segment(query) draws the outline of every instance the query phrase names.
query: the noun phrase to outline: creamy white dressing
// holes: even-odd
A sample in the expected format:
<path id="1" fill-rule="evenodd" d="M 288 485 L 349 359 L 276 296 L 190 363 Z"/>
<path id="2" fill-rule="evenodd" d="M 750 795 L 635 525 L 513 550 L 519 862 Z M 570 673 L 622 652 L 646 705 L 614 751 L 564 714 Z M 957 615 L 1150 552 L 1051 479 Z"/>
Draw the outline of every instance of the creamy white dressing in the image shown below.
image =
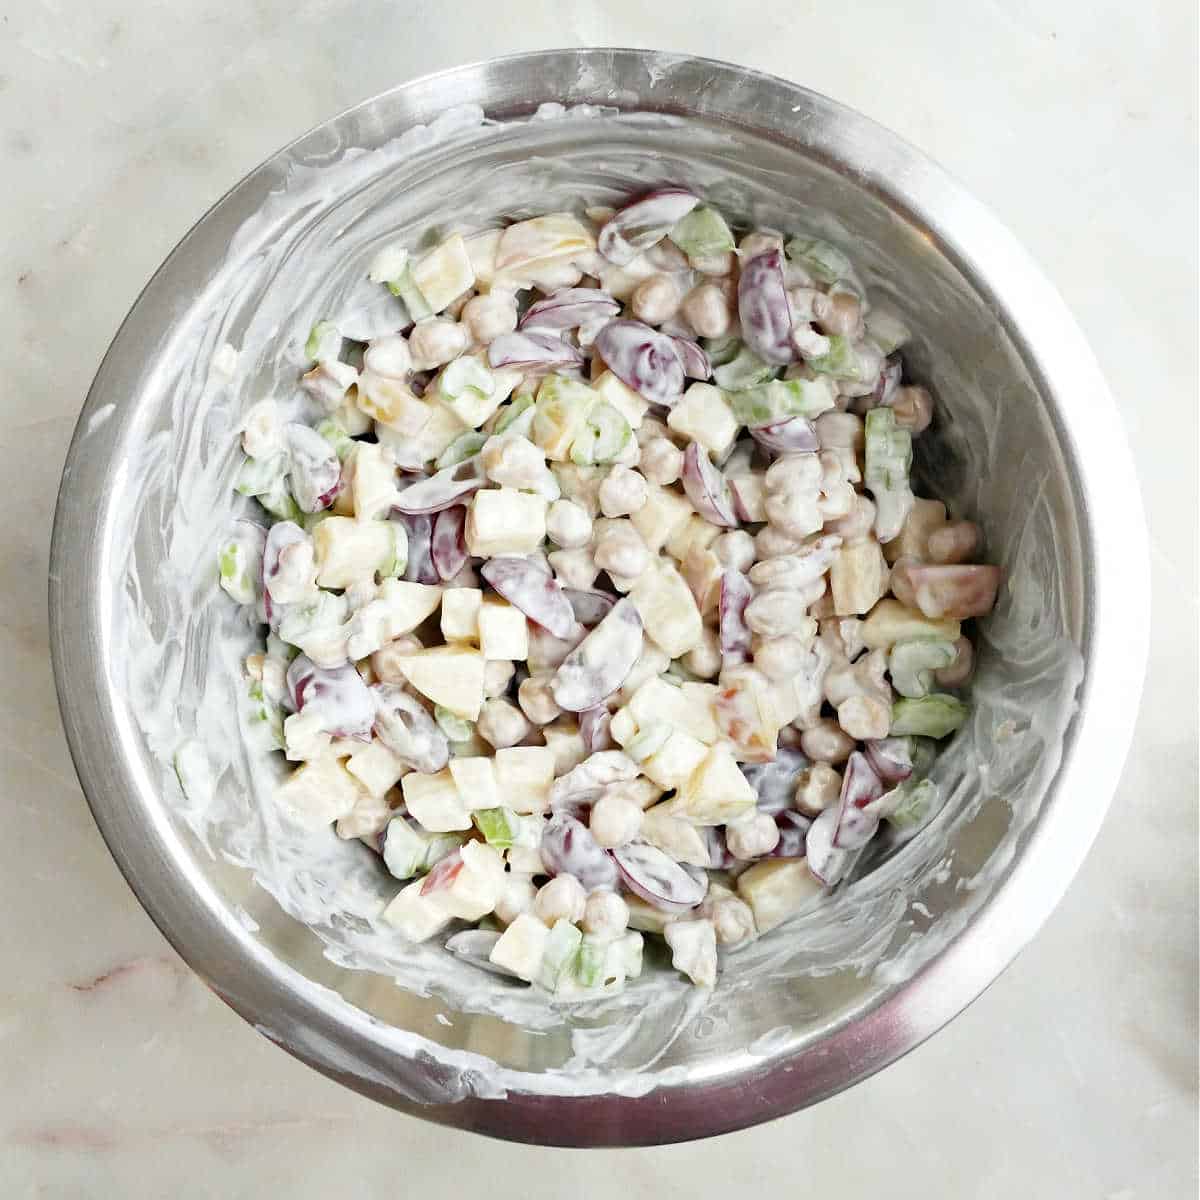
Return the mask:
<path id="1" fill-rule="evenodd" d="M 656 1066 L 679 1037 L 703 1037 L 703 1012 L 718 1013 L 756 980 L 850 971 L 893 983 L 910 977 L 964 927 L 1005 870 L 1046 783 L 1056 771 L 1081 672 L 1080 653 L 1066 637 L 1066 600 L 1046 584 L 1057 576 L 1043 549 L 1055 543 L 1050 502 L 993 461 L 998 405 L 974 380 L 945 367 L 941 386 L 956 389 L 957 452 L 967 460 L 955 508 L 976 515 L 984 479 L 1018 517 L 1007 545 L 989 547 L 989 559 L 1005 563 L 1008 599 L 980 635 L 983 663 L 972 692 L 971 736 L 962 733 L 932 771 L 949 801 L 927 830 L 872 871 L 769 936 L 724 956 L 722 975 L 712 996 L 653 964 L 622 994 L 564 1008 L 540 992 L 492 976 L 430 944 L 406 945 L 377 916 L 398 888 L 366 849 L 325 829 L 311 834 L 290 823 L 270 800 L 282 761 L 248 742 L 241 729 L 248 705 L 241 661 L 256 645 L 255 631 L 217 589 L 212 552 L 233 517 L 253 508 L 232 491 L 240 421 L 254 402 L 269 394 L 281 402 L 283 419 L 311 419 L 317 411 L 297 387 L 307 330 L 319 319 L 354 313 L 378 297 L 366 271 L 381 247 L 400 238 L 417 247 L 428 230 L 447 228 L 446 194 L 455 196 L 449 217 L 455 228 L 476 229 L 541 211 L 615 202 L 677 167 L 687 182 L 737 218 L 776 225 L 797 206 L 782 206 L 770 175 L 746 173 L 728 136 L 696 126 L 688 137 L 711 161 L 670 163 L 620 143 L 623 128 L 680 126 L 679 118 L 545 104 L 524 126 L 520 148 L 510 136 L 519 125 L 492 126 L 476 106 L 456 108 L 373 151 L 341 149 L 323 166 L 297 165 L 232 240 L 227 257 L 153 362 L 147 386 L 170 395 L 170 427 L 132 430 L 124 454 L 131 488 L 143 498 L 137 531 L 161 544 L 162 558 L 150 576 L 137 555 L 133 528 L 106 544 L 130 548 L 128 560 L 110 565 L 125 581 L 123 609 L 112 615 L 111 669 L 128 698 L 177 816 L 212 851 L 247 869 L 289 914 L 313 928 L 331 961 L 348 969 L 381 972 L 417 994 L 437 996 L 456 1013 L 489 1013 L 528 1030 L 551 1030 L 571 1015 L 573 1055 L 561 1070 L 529 1075 L 376 1022 L 380 1038 L 405 1059 L 430 1056 L 445 1068 L 436 1087 L 414 1062 L 410 1095 L 426 1101 L 501 1095 L 511 1087 L 559 1095 L 607 1091 L 636 1095 L 682 1078 L 682 1068 Z M 1014 815 L 1003 846 L 974 877 L 957 909 L 915 929 L 908 896 L 951 871 L 947 846 L 990 796 L 1011 798 Z M 829 215 L 807 211 L 791 220 L 851 248 L 873 295 L 882 301 L 901 281 L 888 279 L 885 252 L 857 242 Z M 551 158 L 538 157 L 536 128 L 564 121 L 607 122 L 612 139 Z M 171 762 L 181 746 L 201 746 L 215 786 L 180 791 Z M 262 1029 L 273 1041 L 328 1056 L 311 1031 Z M 470 147 L 508 140 L 505 161 L 474 162 Z M 771 1053 L 787 1039 L 775 1029 L 748 1048 L 751 1055 Z M 418 153 L 423 167 L 411 177 L 399 166 Z M 995 732 L 1007 721 L 1012 734 L 998 743 Z"/>

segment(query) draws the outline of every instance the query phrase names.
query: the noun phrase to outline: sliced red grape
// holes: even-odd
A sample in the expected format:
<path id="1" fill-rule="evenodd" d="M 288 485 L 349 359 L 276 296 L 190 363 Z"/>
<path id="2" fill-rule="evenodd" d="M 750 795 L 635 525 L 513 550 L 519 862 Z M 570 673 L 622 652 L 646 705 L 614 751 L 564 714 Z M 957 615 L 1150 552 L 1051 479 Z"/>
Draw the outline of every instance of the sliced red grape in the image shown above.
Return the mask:
<path id="1" fill-rule="evenodd" d="M 641 619 L 631 600 L 624 598 L 616 604 L 609 613 L 561 663 L 551 685 L 555 700 L 563 710 L 581 712 L 594 707 L 620 688 L 633 668 L 643 648 L 643 627 Z"/>
<path id="2" fill-rule="evenodd" d="M 761 492 L 761 485 L 755 489 L 756 479 L 751 476 L 730 476 L 727 472 L 727 477 L 734 511 L 740 521 L 750 523 L 763 520 Z"/>
<path id="3" fill-rule="evenodd" d="M 299 423 L 288 423 L 287 436 L 290 458 L 290 475 L 291 490 L 297 504 L 303 512 L 314 513 L 328 508 L 341 488 L 341 463 L 332 444 L 310 427 Z"/>
<path id="4" fill-rule="evenodd" d="M 526 558 L 501 556 L 487 560 L 480 569 L 480 574 L 503 597 L 526 616 L 560 639 L 568 638 L 575 624 L 573 609 L 557 580 L 538 565 Z"/>
<path id="5" fill-rule="evenodd" d="M 321 730 L 333 736 L 365 741 L 369 740 L 375 719 L 375 706 L 369 688 L 352 664 L 330 669 L 316 667 L 306 655 L 300 654 L 290 664 L 285 678 L 288 698 L 294 711 L 319 716 Z"/>
<path id="6" fill-rule="evenodd" d="M 569 813 L 561 811 L 552 814 L 543 829 L 540 845 L 541 859 L 551 875 L 566 873 L 575 876 L 586 890 L 615 890 L 618 876 L 617 868 L 611 857 L 599 846 L 587 826 Z"/>
<path id="7" fill-rule="evenodd" d="M 889 738 L 865 741 L 865 752 L 870 765 L 883 783 L 892 786 L 903 781 L 913 774 L 913 765 L 910 744 L 906 737 L 889 737 Z"/>
<path id="8" fill-rule="evenodd" d="M 741 772 L 756 791 L 758 810 L 774 815 L 791 807 L 794 798 L 798 776 L 808 765 L 808 759 L 796 750 L 780 748 L 772 761 L 763 763 L 741 764 Z"/>
<path id="9" fill-rule="evenodd" d="M 600 330 L 595 339 L 594 345 L 601 358 L 620 380 L 652 403 L 673 406 L 683 392 L 685 381 L 684 368 L 677 350 L 671 338 L 638 321 L 624 319 L 611 321 Z"/>
<path id="10" fill-rule="evenodd" d="M 717 826 L 704 826 L 698 828 L 698 832 L 704 841 L 710 857 L 709 867 L 713 869 L 728 869 L 734 866 L 737 861 L 735 857 L 728 849 L 724 827 Z"/>
<path id="11" fill-rule="evenodd" d="M 553 809 L 580 803 L 592 803 L 611 784 L 630 781 L 639 774 L 638 765 L 622 751 L 618 749 L 595 753 L 557 779 L 550 789 L 550 804 Z"/>
<path id="12" fill-rule="evenodd" d="M 584 626 L 591 627 L 599 623 L 611 610 L 615 603 L 615 599 L 607 593 L 582 589 L 564 588 L 564 594 L 571 605 L 576 620 Z"/>
<path id="13" fill-rule="evenodd" d="M 479 454 L 475 455 L 408 486 L 399 493 L 393 504 L 394 509 L 409 515 L 436 513 L 461 502 L 468 496 L 486 484 L 487 480 Z"/>
<path id="14" fill-rule="evenodd" d="M 812 422 L 802 416 L 792 416 L 760 426 L 748 428 L 750 435 L 758 444 L 775 453 L 784 453 L 817 451 L 821 448 L 818 436 Z"/>
<path id="15" fill-rule="evenodd" d="M 667 188 L 651 192 L 618 210 L 600 230 L 597 241 L 599 252 L 611 262 L 619 266 L 626 266 L 640 253 L 661 241 L 680 220 L 699 204 L 699 198 L 683 189 Z"/>
<path id="16" fill-rule="evenodd" d="M 448 888 L 462 871 L 464 866 L 460 850 L 456 850 L 434 866 L 426 876 L 419 894 L 423 896 Z"/>
<path id="17" fill-rule="evenodd" d="M 561 288 L 544 299 L 533 303 L 521 319 L 519 326 L 520 330 L 568 330 L 614 317 L 620 312 L 620 303 L 604 291 L 590 288 Z"/>
<path id="18" fill-rule="evenodd" d="M 780 833 L 779 841 L 767 857 L 775 858 L 805 858 L 807 834 L 812 824 L 811 819 L 793 810 L 786 809 L 775 814 L 775 821 Z"/>
<path id="19" fill-rule="evenodd" d="M 780 365 L 792 362 L 795 357 L 795 350 L 791 339 L 792 315 L 785 282 L 783 252 L 777 248 L 749 259 L 742 265 L 738 288 L 738 307 L 743 339 L 750 349 L 766 362 Z"/>
<path id="20" fill-rule="evenodd" d="M 631 891 L 654 906 L 666 912 L 681 913 L 694 908 L 702 902 L 706 893 L 706 884 L 690 874 L 678 863 L 662 851 L 645 843 L 634 842 L 610 851 L 625 884 Z"/>
<path id="21" fill-rule="evenodd" d="M 885 360 L 871 397 L 871 407 L 890 404 L 900 384 L 902 376 L 902 363 L 898 354 Z"/>
<path id="22" fill-rule="evenodd" d="M 753 597 L 753 590 L 746 575 L 734 569 L 727 569 L 722 576 L 719 610 L 720 640 L 723 659 L 726 665 L 744 662 L 749 658 L 752 636 L 745 619 L 745 609 Z"/>
<path id="23" fill-rule="evenodd" d="M 813 822 L 807 833 L 805 841 L 805 855 L 810 871 L 824 886 L 831 887 L 841 879 L 853 861 L 853 854 L 849 851 L 836 848 L 833 843 L 838 817 L 838 807 L 832 806 L 823 811 Z"/>
<path id="24" fill-rule="evenodd" d="M 439 512 L 433 522 L 430 543 L 430 558 L 440 580 L 447 581 L 457 576 L 468 560 L 464 534 L 467 510 L 464 506 L 456 505 Z"/>
<path id="25" fill-rule="evenodd" d="M 706 452 L 694 441 L 689 443 L 684 455 L 682 478 L 684 489 L 697 512 L 712 524 L 725 528 L 736 528 L 738 524 L 729 487 L 724 475 L 712 462 Z"/>
<path id="26" fill-rule="evenodd" d="M 616 744 L 611 735 L 610 728 L 612 715 L 606 707 L 599 705 L 580 712 L 578 720 L 580 735 L 589 754 L 614 749 Z"/>
<path id="27" fill-rule="evenodd" d="M 493 368 L 508 366 L 529 367 L 582 366 L 585 360 L 583 352 L 564 341 L 558 335 L 531 330 L 502 334 L 495 338 L 488 347 L 488 360 Z"/>
<path id="28" fill-rule="evenodd" d="M 873 837 L 878 828 L 879 818 L 876 814 L 864 811 L 868 805 L 885 793 L 883 783 L 870 765 L 865 755 L 856 751 L 851 754 L 844 770 L 842 790 L 836 811 L 837 817 L 833 838 L 833 846 L 842 850 L 858 850 Z"/>
<path id="29" fill-rule="evenodd" d="M 308 540 L 308 536 L 297 523 L 289 521 L 278 521 L 268 529 L 265 540 L 262 561 L 262 585 L 264 605 L 269 626 L 272 630 L 276 630 L 283 615 L 285 606 L 272 597 L 272 584 L 280 572 L 281 558 L 288 548 Z"/>
<path id="30" fill-rule="evenodd" d="M 394 513 L 391 518 L 405 528 L 407 539 L 407 562 L 404 577 L 405 581 L 429 584 L 436 584 L 442 581 L 432 557 L 433 517 L 423 514 L 412 515 L 403 513 Z"/>
<path id="31" fill-rule="evenodd" d="M 676 335 L 667 334 L 677 352 L 686 377 L 697 380 L 706 381 L 712 377 L 712 365 L 707 354 L 694 340 Z"/>
<path id="32" fill-rule="evenodd" d="M 375 710 L 374 729 L 381 742 L 421 773 L 433 774 L 445 767 L 449 759 L 449 744 L 446 736 L 420 702 L 400 685 L 381 683 L 370 687 Z"/>

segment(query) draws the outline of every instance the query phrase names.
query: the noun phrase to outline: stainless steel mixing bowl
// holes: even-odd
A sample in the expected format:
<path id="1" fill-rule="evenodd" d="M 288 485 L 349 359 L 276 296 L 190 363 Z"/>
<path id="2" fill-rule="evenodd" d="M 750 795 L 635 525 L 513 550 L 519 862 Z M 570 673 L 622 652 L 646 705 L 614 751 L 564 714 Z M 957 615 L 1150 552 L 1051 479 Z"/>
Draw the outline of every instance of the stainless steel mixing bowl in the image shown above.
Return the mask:
<path id="1" fill-rule="evenodd" d="M 1136 482 L 1112 401 L 1089 351 L 1058 297 L 1007 232 L 942 171 L 890 133 L 828 99 L 780 80 L 717 62 L 624 50 L 568 50 L 516 56 L 414 80 L 316 128 L 244 179 L 194 227 L 147 286 L 111 346 L 86 402 L 67 463 L 56 516 L 50 578 L 52 645 L 62 714 L 79 776 L 109 848 L 148 912 L 185 959 L 245 1019 L 319 1070 L 374 1098 L 430 1119 L 513 1139 L 571 1145 L 658 1143 L 713 1134 L 773 1118 L 837 1092 L 904 1054 L 970 1003 L 1029 940 L 1066 888 L 1094 837 L 1121 770 L 1141 689 L 1148 619 L 1145 539 Z M 162 531 L 175 507 L 225 503 L 228 487 L 197 495 L 159 462 L 143 464 L 147 444 L 165 452 L 221 403 L 197 383 L 181 410 L 173 355 L 231 270 L 250 272 L 280 239 L 241 236 L 244 221 L 271 213 L 269 196 L 344 159 L 347 148 L 372 149 L 462 103 L 481 105 L 498 123 L 439 140 L 410 135 L 375 179 L 368 158 L 351 186 L 312 201 L 305 228 L 353 229 L 343 212 L 354 194 L 424 198 L 452 214 L 466 201 L 454 178 L 456 158 L 523 183 L 513 205 L 543 206 L 531 179 L 561 190 L 561 164 L 578 167 L 580 193 L 659 179 L 698 183 L 737 217 L 784 225 L 822 221 L 862 265 L 874 293 L 900 310 L 915 331 L 908 366 L 937 390 L 941 416 L 920 465 L 927 481 L 984 523 L 990 549 L 1013 579 L 984 634 L 980 713 L 946 756 L 959 773 L 954 802 L 938 824 L 904 849 L 907 875 L 867 874 L 819 911 L 726 963 L 721 987 L 705 1006 L 686 993 L 639 991 L 610 1011 L 560 1010 L 537 1023 L 505 1018 L 476 1003 L 455 1012 L 437 989 L 337 965 L 323 940 L 283 910 L 246 870 L 201 846 L 165 770 L 161 732 L 151 737 L 134 701 L 130 610 L 150 629 L 177 625 L 193 653 L 222 597 L 201 569 L 188 606 L 168 599 Z M 140 692 L 162 688 L 183 731 L 193 685 L 186 660 L 180 672 L 136 680 Z M 613 120 L 594 113 L 513 124 L 545 101 L 678 117 Z M 864 911 L 878 921 L 879 937 L 859 943 L 851 966 L 829 950 Z M 244 326 L 243 362 L 270 372 L 265 346 L 296 331 Z M 141 591 L 131 607 L 129 568 L 136 558 Z M 637 1037 L 604 1039 L 627 1024 Z"/>

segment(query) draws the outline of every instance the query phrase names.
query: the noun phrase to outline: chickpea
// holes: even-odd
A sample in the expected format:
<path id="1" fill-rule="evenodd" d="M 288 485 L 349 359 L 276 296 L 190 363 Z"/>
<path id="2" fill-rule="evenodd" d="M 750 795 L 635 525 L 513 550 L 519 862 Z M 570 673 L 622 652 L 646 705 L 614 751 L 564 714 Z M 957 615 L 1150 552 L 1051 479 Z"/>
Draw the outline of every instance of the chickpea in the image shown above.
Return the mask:
<path id="1" fill-rule="evenodd" d="M 729 851 L 737 858 L 745 861 L 755 859 L 767 854 L 778 844 L 780 835 L 778 827 L 771 816 L 762 812 L 754 812 L 738 821 L 726 826 L 726 838 Z"/>
<path id="2" fill-rule="evenodd" d="M 530 876 L 511 872 L 506 874 L 504 887 L 494 910 L 497 918 L 504 925 L 510 924 L 522 913 L 532 911 L 537 891 Z"/>
<path id="3" fill-rule="evenodd" d="M 803 624 L 797 627 L 795 632 L 775 637 L 763 638 L 754 650 L 753 664 L 772 681 L 781 681 L 794 676 L 805 660 L 808 649 L 816 632 L 816 622 L 810 617 L 806 617 Z"/>
<path id="4" fill-rule="evenodd" d="M 762 230 L 756 230 L 744 236 L 738 247 L 738 256 L 743 263 L 751 259 L 774 249 L 783 250 L 783 239 L 781 235 L 773 232 Z"/>
<path id="5" fill-rule="evenodd" d="M 640 320 L 650 325 L 660 325 L 675 316 L 679 309 L 681 301 L 679 289 L 674 280 L 668 275 L 658 274 L 649 277 L 638 284 L 633 293 L 630 302 L 633 313 Z"/>
<path id="6" fill-rule="evenodd" d="M 463 353 L 469 344 L 469 335 L 465 326 L 443 318 L 433 317 L 417 322 L 409 337 L 409 346 L 415 370 L 429 370 L 444 365 Z"/>
<path id="7" fill-rule="evenodd" d="M 751 939 L 757 934 L 753 913 L 748 904 L 739 897 L 732 895 L 718 897 L 710 906 L 710 918 L 714 925 L 717 943 L 721 945 L 736 945 Z"/>
<path id="8" fill-rule="evenodd" d="M 934 678 L 939 687 L 952 689 L 961 687 L 969 681 L 974 669 L 974 651 L 972 643 L 965 637 L 959 637 L 954 644 L 957 652 L 955 660 L 947 667 L 934 671 Z"/>
<path id="9" fill-rule="evenodd" d="M 395 684 L 405 684 L 407 681 L 398 664 L 400 659 L 419 652 L 423 647 L 421 642 L 415 635 L 407 634 L 395 639 L 370 655 L 371 668 L 378 681 Z"/>
<path id="10" fill-rule="evenodd" d="M 930 426 L 932 419 L 934 406 L 932 396 L 926 388 L 915 385 L 905 385 L 898 388 L 890 406 L 894 413 L 897 426 L 908 430 L 913 434 L 919 434 Z"/>
<path id="11" fill-rule="evenodd" d="M 600 569 L 621 577 L 633 578 L 641 574 L 649 566 L 650 556 L 644 541 L 633 526 L 626 520 L 613 521 L 597 538 L 593 556 L 594 562 Z"/>
<path id="12" fill-rule="evenodd" d="M 927 543 L 927 555 L 931 563 L 946 565 L 968 563 L 978 550 L 981 538 L 979 528 L 974 522 L 959 520 L 948 523 L 930 534 Z"/>
<path id="13" fill-rule="evenodd" d="M 571 500 L 561 499 L 551 504 L 547 512 L 546 525 L 547 533 L 551 540 L 565 549 L 573 549 L 585 546 L 591 541 L 593 527 L 591 518 L 583 507 Z"/>
<path id="14" fill-rule="evenodd" d="M 550 685 L 553 675 L 549 673 L 528 676 L 520 685 L 518 691 L 518 702 L 524 715 L 535 725 L 547 725 L 561 715 L 561 710 L 555 701 Z"/>
<path id="15" fill-rule="evenodd" d="M 736 262 L 736 255 L 731 251 L 709 255 L 690 257 L 689 264 L 692 269 L 701 274 L 716 278 L 725 278 L 730 276 L 734 273 Z"/>
<path id="16" fill-rule="evenodd" d="M 638 511 L 645 505 L 648 495 L 646 480 L 639 472 L 618 464 L 612 468 L 598 489 L 598 499 L 602 514 L 608 518 L 622 517 Z"/>
<path id="17" fill-rule="evenodd" d="M 517 488 L 533 488 L 542 482 L 547 472 L 544 452 L 522 435 L 507 433 L 490 437 L 481 451 L 481 462 L 486 473 L 493 482 Z"/>
<path id="18" fill-rule="evenodd" d="M 643 814 L 641 807 L 632 799 L 619 793 L 605 793 L 593 805 L 589 821 L 589 829 L 597 843 L 604 848 L 611 848 L 627 844 L 637 836 L 641 829 Z"/>
<path id="19" fill-rule="evenodd" d="M 795 325 L 792 330 L 791 339 L 793 344 L 804 360 L 820 359 L 829 354 L 832 347 L 829 338 L 819 333 L 809 325 L 802 322 Z"/>
<path id="20" fill-rule="evenodd" d="M 751 630 L 769 639 L 782 637 L 808 627 L 810 620 L 806 613 L 806 590 L 778 589 L 760 593 L 745 608 L 745 621 Z M 819 581 L 823 593 L 825 584 L 823 579 Z"/>
<path id="21" fill-rule="evenodd" d="M 599 570 L 595 563 L 590 549 L 584 547 L 554 551 L 548 557 L 548 561 L 558 581 L 562 586 L 582 590 L 590 590 L 595 583 Z"/>
<path id="22" fill-rule="evenodd" d="M 646 480 L 659 486 L 666 486 L 677 481 L 682 473 L 684 454 L 668 437 L 656 436 L 645 443 L 642 447 L 640 466 L 641 473 Z"/>
<path id="23" fill-rule="evenodd" d="M 817 762 L 803 770 L 798 778 L 794 798 L 794 808 L 803 814 L 815 817 L 826 808 L 839 800 L 842 784 L 842 778 L 839 772 L 825 762 Z"/>
<path id="24" fill-rule="evenodd" d="M 690 265 L 686 254 L 673 242 L 665 238 L 646 251 L 647 260 L 661 272 L 679 272 L 688 270 Z"/>
<path id="25" fill-rule="evenodd" d="M 723 566 L 742 572 L 748 571 L 757 558 L 754 537 L 744 530 L 732 530 L 717 537 L 712 544 L 711 549 Z"/>
<path id="26" fill-rule="evenodd" d="M 514 664 L 506 660 L 490 660 L 485 663 L 484 672 L 484 696 L 489 699 L 505 695 L 515 672 Z"/>
<path id="27" fill-rule="evenodd" d="M 801 746 L 804 754 L 813 762 L 828 763 L 844 763 L 855 748 L 855 740 L 845 733 L 835 721 L 822 719 L 804 732 L 801 738 Z"/>
<path id="28" fill-rule="evenodd" d="M 712 283 L 702 283 L 691 289 L 684 299 L 682 306 L 682 316 L 699 336 L 713 338 L 724 337 L 729 332 L 733 317 L 730 303 L 724 289 Z"/>
<path id="29" fill-rule="evenodd" d="M 463 310 L 462 317 L 474 342 L 479 345 L 486 345 L 502 334 L 514 331 L 517 326 L 517 308 L 515 295 L 502 291 L 494 291 L 484 295 L 478 295 L 468 301 Z"/>
<path id="30" fill-rule="evenodd" d="M 761 561 L 785 555 L 797 553 L 803 545 L 803 538 L 794 538 L 767 524 L 754 537 L 757 560 Z"/>
<path id="31" fill-rule="evenodd" d="M 583 931 L 594 936 L 605 938 L 617 938 L 627 929 L 629 920 L 629 909 L 627 903 L 618 893 L 610 891 L 593 891 L 587 898 L 581 924 Z"/>
<path id="32" fill-rule="evenodd" d="M 824 307 L 826 311 L 817 318 L 823 333 L 848 337 L 856 336 L 862 321 L 862 312 L 860 300 L 854 293 L 847 291 L 836 291 L 827 295 L 827 303 Z"/>
<path id="33" fill-rule="evenodd" d="M 496 749 L 512 747 L 523 741 L 529 734 L 531 727 L 521 710 L 509 701 L 502 698 L 493 698 L 485 701 L 476 724 L 476 729 L 480 736 Z"/>
<path id="34" fill-rule="evenodd" d="M 587 897 L 585 890 L 577 878 L 569 873 L 560 873 L 538 890 L 532 906 L 533 913 L 548 926 L 553 926 L 556 921 L 561 920 L 577 923 L 584 915 Z"/>

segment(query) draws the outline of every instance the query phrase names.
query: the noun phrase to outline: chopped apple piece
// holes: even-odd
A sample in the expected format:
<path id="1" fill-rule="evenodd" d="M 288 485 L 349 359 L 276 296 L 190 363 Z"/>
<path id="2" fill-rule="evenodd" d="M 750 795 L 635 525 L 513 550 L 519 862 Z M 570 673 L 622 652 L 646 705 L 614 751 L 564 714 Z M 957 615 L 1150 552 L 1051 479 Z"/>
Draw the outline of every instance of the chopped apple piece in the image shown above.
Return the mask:
<path id="1" fill-rule="evenodd" d="M 428 649 L 396 660 L 399 669 L 414 688 L 433 702 L 470 721 L 477 720 L 483 702 L 485 661 L 481 652 L 463 644 L 456 644 Z"/>

